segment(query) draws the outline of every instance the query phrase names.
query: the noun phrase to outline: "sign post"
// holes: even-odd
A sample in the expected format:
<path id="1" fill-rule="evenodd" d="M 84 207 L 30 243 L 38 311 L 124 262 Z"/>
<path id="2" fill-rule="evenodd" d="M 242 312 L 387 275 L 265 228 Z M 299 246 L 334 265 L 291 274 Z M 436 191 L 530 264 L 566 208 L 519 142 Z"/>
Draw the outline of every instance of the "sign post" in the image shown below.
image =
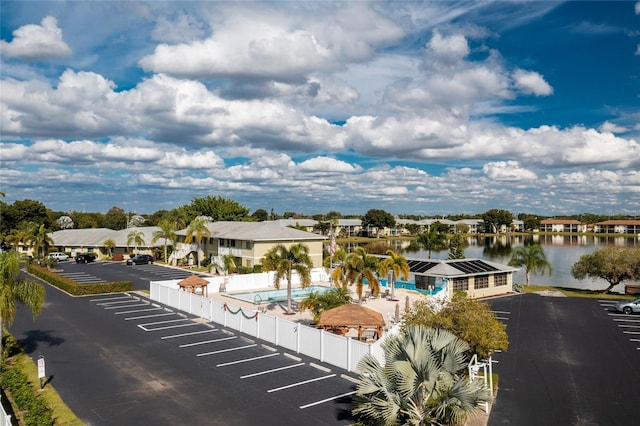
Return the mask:
<path id="1" fill-rule="evenodd" d="M 40 385 L 40 389 L 42 389 L 44 385 L 44 380 L 46 376 L 45 369 L 45 362 L 44 355 L 40 354 L 37 362 L 38 370 L 38 374 Z"/>

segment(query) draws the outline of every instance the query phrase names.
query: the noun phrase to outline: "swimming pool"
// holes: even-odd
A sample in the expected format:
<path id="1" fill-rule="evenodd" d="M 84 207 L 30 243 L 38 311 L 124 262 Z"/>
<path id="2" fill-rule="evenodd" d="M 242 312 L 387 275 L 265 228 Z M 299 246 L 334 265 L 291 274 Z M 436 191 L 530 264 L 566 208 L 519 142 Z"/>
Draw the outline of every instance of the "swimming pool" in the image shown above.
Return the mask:
<path id="1" fill-rule="evenodd" d="M 412 290 L 420 293 L 426 295 L 432 295 L 436 294 L 442 290 L 446 286 L 445 284 L 435 285 L 432 290 L 417 288 L 414 282 L 407 282 L 397 279 L 395 286 L 396 289 L 401 289 Z M 381 287 L 388 288 L 388 284 L 386 279 L 381 279 L 379 280 Z"/>
<path id="2" fill-rule="evenodd" d="M 287 301 L 287 288 L 278 290 L 262 290 L 243 293 L 227 294 L 227 296 L 256 304 Z M 303 299 L 313 292 L 322 293 L 330 290 L 332 287 L 320 286 L 317 285 L 304 288 L 292 288 L 291 291 L 292 299 Z"/>

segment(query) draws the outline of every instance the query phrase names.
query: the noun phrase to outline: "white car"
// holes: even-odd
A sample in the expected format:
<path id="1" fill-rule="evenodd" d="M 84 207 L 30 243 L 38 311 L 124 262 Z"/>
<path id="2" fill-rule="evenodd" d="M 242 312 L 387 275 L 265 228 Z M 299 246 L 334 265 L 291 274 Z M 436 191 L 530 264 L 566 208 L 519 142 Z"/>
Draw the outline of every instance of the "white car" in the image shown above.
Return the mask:
<path id="1" fill-rule="evenodd" d="M 620 301 L 616 303 L 615 308 L 616 311 L 625 313 L 626 314 L 636 313 L 640 313 L 640 299 L 629 301 Z"/>
<path id="2" fill-rule="evenodd" d="M 69 259 L 69 256 L 66 254 L 62 252 L 53 252 L 48 255 L 49 260 L 50 259 L 54 259 L 58 261 L 65 261 Z"/>

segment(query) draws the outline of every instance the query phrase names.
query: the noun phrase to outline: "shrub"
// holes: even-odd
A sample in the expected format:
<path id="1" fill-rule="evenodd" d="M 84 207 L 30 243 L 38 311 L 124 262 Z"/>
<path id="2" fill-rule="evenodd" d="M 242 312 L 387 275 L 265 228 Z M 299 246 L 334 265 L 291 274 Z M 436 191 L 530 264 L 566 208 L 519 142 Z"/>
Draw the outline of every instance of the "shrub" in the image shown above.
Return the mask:
<path id="1" fill-rule="evenodd" d="M 17 406 L 19 411 L 24 412 L 24 421 L 26 425 L 43 426 L 54 425 L 51 409 L 47 407 L 44 401 L 37 396 L 34 390 L 34 386 L 30 384 L 26 375 L 16 368 L 10 369 L 4 369 L 0 375 L 0 382 L 5 390 L 6 389 Z"/>
<path id="2" fill-rule="evenodd" d="M 40 266 L 32 264 L 28 266 L 28 272 L 44 280 L 50 284 L 75 296 L 94 294 L 131 291 L 133 288 L 133 282 L 129 281 L 121 281 L 90 284 L 80 284 L 66 277 L 61 276 L 54 272 Z"/>
<path id="3" fill-rule="evenodd" d="M 112 258 L 113 261 L 124 261 L 124 255 L 121 253 L 117 253 L 113 255 Z"/>

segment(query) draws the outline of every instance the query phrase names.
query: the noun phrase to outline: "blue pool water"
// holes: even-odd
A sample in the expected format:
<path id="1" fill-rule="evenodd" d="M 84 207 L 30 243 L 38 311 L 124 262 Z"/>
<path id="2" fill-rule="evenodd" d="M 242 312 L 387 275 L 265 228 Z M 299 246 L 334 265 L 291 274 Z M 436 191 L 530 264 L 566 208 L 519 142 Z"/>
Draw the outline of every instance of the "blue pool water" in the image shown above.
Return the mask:
<path id="1" fill-rule="evenodd" d="M 395 287 L 397 289 L 403 289 L 412 290 L 420 293 L 426 295 L 433 295 L 437 293 L 444 288 L 444 284 L 440 285 L 436 285 L 432 291 L 424 289 L 420 289 L 416 288 L 415 283 L 411 282 L 407 282 L 397 279 Z M 388 287 L 387 279 L 381 279 L 379 280 L 381 287 Z"/>
<path id="2" fill-rule="evenodd" d="M 287 299 L 287 288 L 277 290 L 265 290 L 242 293 L 228 294 L 228 296 L 256 304 L 286 301 Z M 291 288 L 292 299 L 303 299 L 313 292 L 320 293 L 328 291 L 332 288 L 329 287 L 321 286 L 311 286 L 304 288 Z"/>

